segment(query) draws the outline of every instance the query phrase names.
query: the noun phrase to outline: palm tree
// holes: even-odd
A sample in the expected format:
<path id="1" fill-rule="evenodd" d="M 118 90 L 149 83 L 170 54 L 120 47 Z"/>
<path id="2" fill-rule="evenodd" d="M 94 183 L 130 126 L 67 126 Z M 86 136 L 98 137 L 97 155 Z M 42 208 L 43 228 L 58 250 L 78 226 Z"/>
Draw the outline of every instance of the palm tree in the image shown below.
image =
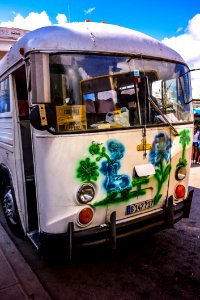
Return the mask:
<path id="1" fill-rule="evenodd" d="M 182 145 L 182 156 L 179 160 L 179 164 L 178 162 L 177 167 L 180 166 L 185 166 L 185 167 L 187 166 L 186 153 L 186 147 L 190 142 L 191 141 L 190 132 L 188 129 L 185 129 L 183 130 L 179 133 L 180 137 L 179 143 Z"/>

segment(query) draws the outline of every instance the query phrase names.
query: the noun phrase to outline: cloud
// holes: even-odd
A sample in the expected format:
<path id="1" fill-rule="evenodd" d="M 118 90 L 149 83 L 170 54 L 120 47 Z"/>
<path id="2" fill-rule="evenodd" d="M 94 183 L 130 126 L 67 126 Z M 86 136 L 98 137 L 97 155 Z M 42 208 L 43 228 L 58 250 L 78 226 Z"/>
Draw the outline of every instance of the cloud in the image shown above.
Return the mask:
<path id="1" fill-rule="evenodd" d="M 191 69 L 195 69 L 200 68 L 200 14 L 196 14 L 190 21 L 189 19 L 188 25 L 185 30 L 184 34 L 179 35 L 175 37 L 168 38 L 164 38 L 162 42 L 164 43 L 178 52 L 185 60 Z M 200 99 L 200 88 L 199 84 L 200 80 L 200 71 L 194 71 L 196 72 L 191 72 L 192 86 L 192 90 L 193 98 L 196 99 Z"/>
<path id="2" fill-rule="evenodd" d="M 85 14 L 89 14 L 93 12 L 95 10 L 94 6 L 93 8 L 89 8 L 88 10 L 85 10 Z"/>
<path id="3" fill-rule="evenodd" d="M 200 14 L 196 14 L 191 20 L 189 20 L 187 28 L 186 28 L 184 33 L 177 36 L 175 36 L 168 38 L 167 37 L 162 40 L 163 43 L 177 51 L 186 61 L 188 64 L 190 68 L 195 68 L 200 67 L 200 18 Z"/>
<path id="4" fill-rule="evenodd" d="M 57 14 L 56 19 L 58 23 L 59 24 L 63 24 L 67 23 L 67 16 L 64 14 Z"/>
<path id="5" fill-rule="evenodd" d="M 33 12 L 29 13 L 26 17 L 24 17 L 20 14 L 19 13 L 15 15 L 12 21 L 1 22 L 0 25 L 0 26 L 5 27 L 11 27 L 29 30 L 33 30 L 44 26 L 52 25 L 52 23 L 49 17 L 45 11 L 40 12 L 42 13 Z M 57 14 L 56 19 L 58 23 L 59 24 L 63 24 L 67 22 L 67 17 L 63 14 Z"/>

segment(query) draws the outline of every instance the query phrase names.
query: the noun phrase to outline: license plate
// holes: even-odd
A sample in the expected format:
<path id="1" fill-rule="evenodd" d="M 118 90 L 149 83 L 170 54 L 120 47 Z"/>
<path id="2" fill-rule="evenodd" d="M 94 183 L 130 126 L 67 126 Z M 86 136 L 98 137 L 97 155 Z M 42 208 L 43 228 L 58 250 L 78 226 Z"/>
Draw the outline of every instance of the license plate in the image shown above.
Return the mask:
<path id="1" fill-rule="evenodd" d="M 125 214 L 128 215 L 136 213 L 153 207 L 154 205 L 154 204 L 153 200 L 148 200 L 138 203 L 133 204 L 126 206 L 126 210 Z"/>

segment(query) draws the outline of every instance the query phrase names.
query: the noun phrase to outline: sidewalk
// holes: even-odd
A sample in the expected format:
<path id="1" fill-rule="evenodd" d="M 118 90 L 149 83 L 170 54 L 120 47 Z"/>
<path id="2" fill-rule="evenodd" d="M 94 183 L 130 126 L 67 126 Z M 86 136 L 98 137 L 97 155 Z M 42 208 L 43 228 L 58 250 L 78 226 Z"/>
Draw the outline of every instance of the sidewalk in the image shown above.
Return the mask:
<path id="1" fill-rule="evenodd" d="M 189 185 L 195 188 L 196 188 L 200 189 L 200 178 L 199 180 L 200 174 L 200 165 L 196 164 L 198 165 L 192 165 L 190 170 Z"/>
<path id="2" fill-rule="evenodd" d="M 32 270 L 9 237 L 4 229 L 0 223 L 0 300 L 22 300 L 26 299 L 43 300 L 50 300 L 51 298 L 45 290 Z"/>

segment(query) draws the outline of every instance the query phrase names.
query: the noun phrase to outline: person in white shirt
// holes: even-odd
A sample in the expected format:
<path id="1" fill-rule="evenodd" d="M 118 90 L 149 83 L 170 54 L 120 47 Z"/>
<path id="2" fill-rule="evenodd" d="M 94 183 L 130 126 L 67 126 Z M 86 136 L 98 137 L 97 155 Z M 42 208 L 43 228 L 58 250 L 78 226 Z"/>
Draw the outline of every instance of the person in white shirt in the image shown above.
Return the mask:
<path id="1" fill-rule="evenodd" d="M 197 162 L 198 154 L 198 148 L 200 136 L 200 131 L 199 133 L 198 127 L 196 124 L 194 127 L 193 141 L 192 152 L 192 164 L 195 164 Z"/>

